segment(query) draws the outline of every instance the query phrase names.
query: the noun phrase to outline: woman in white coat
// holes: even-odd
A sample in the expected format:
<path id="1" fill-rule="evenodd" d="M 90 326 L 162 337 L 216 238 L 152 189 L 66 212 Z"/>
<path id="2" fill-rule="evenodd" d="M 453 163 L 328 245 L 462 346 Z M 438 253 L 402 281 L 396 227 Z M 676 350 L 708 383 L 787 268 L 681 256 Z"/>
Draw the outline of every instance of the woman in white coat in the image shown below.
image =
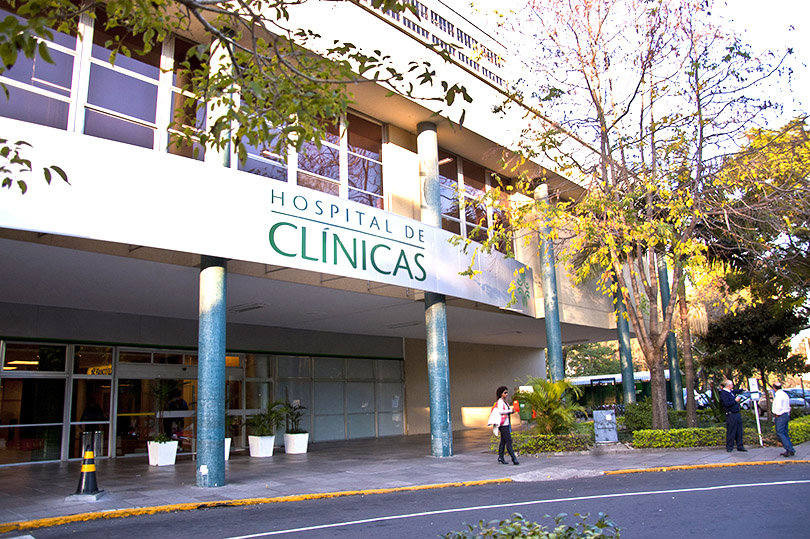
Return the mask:
<path id="1" fill-rule="evenodd" d="M 498 425 L 500 436 L 499 453 L 498 462 L 502 464 L 508 464 L 504 459 L 504 448 L 508 451 L 514 465 L 518 465 L 519 463 L 513 450 L 511 434 L 511 424 L 510 417 L 514 410 L 508 400 L 508 388 L 505 386 L 499 386 L 496 392 L 497 398 L 496 409 L 500 417 L 500 422 Z"/>

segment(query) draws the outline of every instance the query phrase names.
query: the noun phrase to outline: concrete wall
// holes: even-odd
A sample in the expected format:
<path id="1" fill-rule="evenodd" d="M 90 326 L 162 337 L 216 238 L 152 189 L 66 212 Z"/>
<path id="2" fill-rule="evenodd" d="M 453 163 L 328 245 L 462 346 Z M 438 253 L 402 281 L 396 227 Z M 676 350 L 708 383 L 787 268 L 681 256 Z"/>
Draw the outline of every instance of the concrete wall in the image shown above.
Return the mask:
<path id="1" fill-rule="evenodd" d="M 453 431 L 471 428 L 484 428 L 492 405 L 496 399 L 495 393 L 498 386 L 505 385 L 512 391 L 529 376 L 545 376 L 546 369 L 543 349 L 495 346 L 449 342 L 450 366 L 451 415 Z M 430 433 L 429 401 L 426 344 L 424 340 L 406 339 L 404 344 L 405 356 L 405 371 L 407 434 Z"/>
<path id="2" fill-rule="evenodd" d="M 7 338 L 58 340 L 73 342 L 104 343 L 150 347 L 181 348 L 198 348 L 198 322 L 194 320 L 145 316 L 74 309 L 4 303 L 0 303 L 0 337 Z M 329 355 L 367 357 L 402 358 L 401 338 L 353 335 L 246 325 L 227 324 L 227 350 L 242 351 L 258 351 L 307 355 Z"/>

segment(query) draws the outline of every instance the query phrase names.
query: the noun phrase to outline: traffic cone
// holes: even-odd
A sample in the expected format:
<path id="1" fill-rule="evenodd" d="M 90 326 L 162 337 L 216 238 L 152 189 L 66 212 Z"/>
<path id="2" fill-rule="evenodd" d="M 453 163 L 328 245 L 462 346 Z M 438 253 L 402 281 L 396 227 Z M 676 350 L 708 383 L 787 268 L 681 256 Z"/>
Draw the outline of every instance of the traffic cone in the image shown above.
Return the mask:
<path id="1" fill-rule="evenodd" d="M 96 478 L 96 466 L 95 468 L 93 445 L 91 436 L 91 441 L 86 447 L 84 453 L 82 462 L 80 480 L 76 492 L 65 500 L 80 499 L 85 500 L 89 498 L 96 499 L 103 495 L 104 491 L 99 489 Z"/>

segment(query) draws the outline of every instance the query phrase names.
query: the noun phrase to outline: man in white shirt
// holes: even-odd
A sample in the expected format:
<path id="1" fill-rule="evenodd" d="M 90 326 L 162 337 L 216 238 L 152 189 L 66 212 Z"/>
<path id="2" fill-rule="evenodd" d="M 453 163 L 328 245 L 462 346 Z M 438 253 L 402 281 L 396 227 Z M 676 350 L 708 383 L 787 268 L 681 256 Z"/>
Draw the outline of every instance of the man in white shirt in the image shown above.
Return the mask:
<path id="1" fill-rule="evenodd" d="M 795 451 L 790 439 L 788 431 L 788 426 L 790 415 L 790 408 L 789 397 L 782 387 L 781 382 L 777 381 L 771 385 L 776 390 L 772 405 L 772 411 L 775 417 L 775 427 L 776 433 L 786 451 L 779 455 L 787 457 L 795 456 Z"/>

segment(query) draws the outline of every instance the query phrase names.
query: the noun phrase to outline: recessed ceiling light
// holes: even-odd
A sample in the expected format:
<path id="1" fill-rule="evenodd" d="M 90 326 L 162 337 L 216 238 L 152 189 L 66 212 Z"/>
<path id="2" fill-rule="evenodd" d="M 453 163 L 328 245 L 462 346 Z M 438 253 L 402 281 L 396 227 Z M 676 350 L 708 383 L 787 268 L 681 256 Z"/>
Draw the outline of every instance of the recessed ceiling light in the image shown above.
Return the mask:
<path id="1" fill-rule="evenodd" d="M 250 311 L 260 309 L 267 307 L 267 305 L 262 303 L 252 303 L 250 304 L 242 304 L 231 307 L 228 310 L 229 313 L 241 313 Z"/>

